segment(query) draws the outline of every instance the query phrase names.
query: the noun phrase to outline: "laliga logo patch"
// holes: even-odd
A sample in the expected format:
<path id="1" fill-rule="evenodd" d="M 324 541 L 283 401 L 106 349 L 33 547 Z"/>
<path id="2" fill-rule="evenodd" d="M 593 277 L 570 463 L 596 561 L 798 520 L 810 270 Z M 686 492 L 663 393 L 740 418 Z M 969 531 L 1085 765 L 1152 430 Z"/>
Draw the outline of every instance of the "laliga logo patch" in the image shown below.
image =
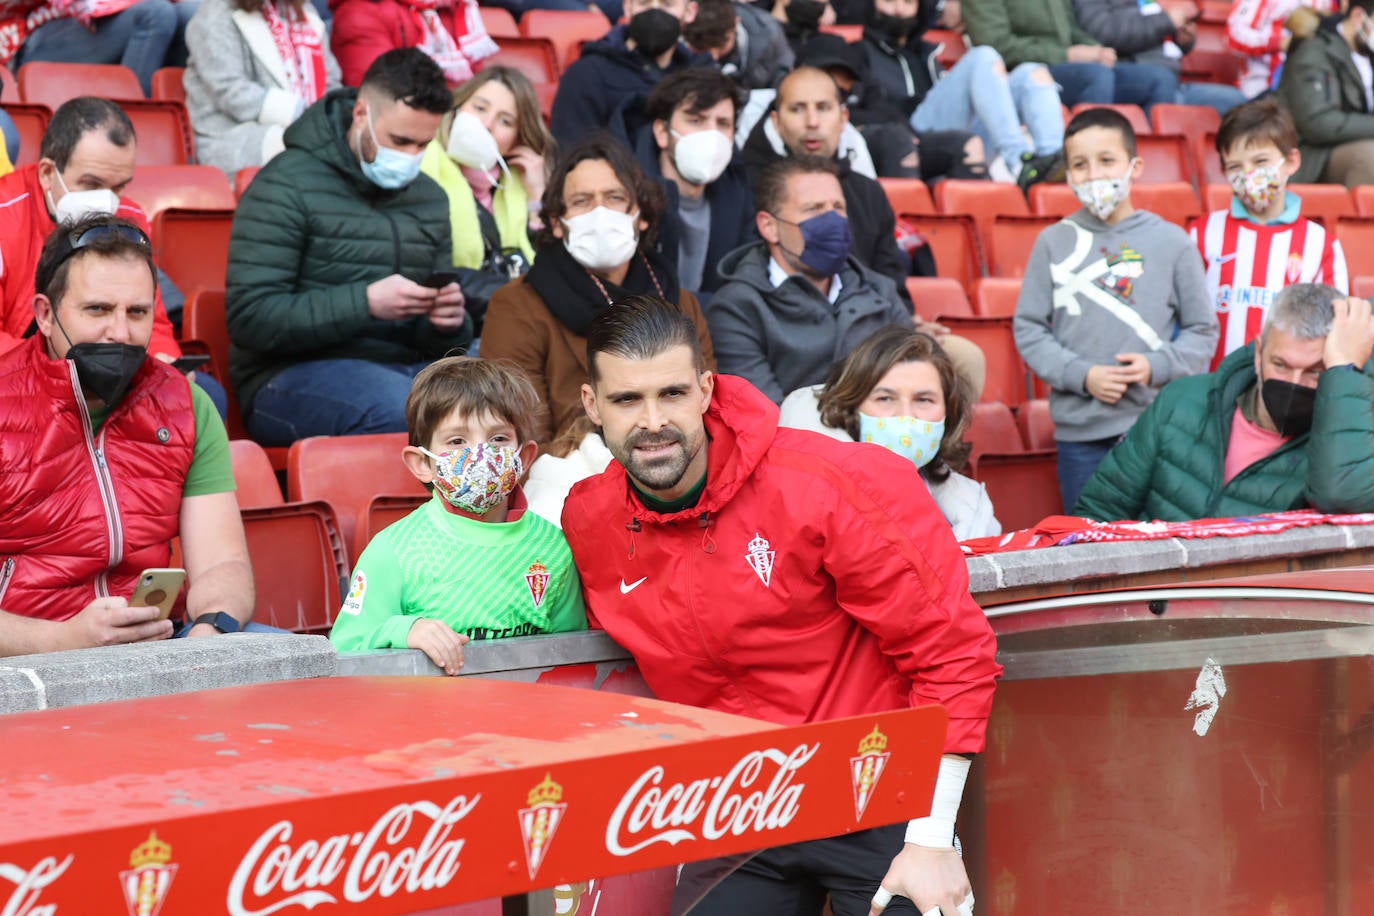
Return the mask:
<path id="1" fill-rule="evenodd" d="M 858 745 L 858 755 L 850 758 L 856 817 L 856 821 L 861 819 L 890 757 L 890 753 L 886 751 L 888 740 L 875 724 L 873 731 L 863 738 Z"/>
<path id="2" fill-rule="evenodd" d="M 771 575 L 776 555 L 776 551 L 772 549 L 769 541 L 756 531 L 755 537 L 748 543 L 746 557 L 746 561 L 766 587 L 771 587 Z"/>
<path id="3" fill-rule="evenodd" d="M 567 803 L 561 803 L 562 787 L 551 779 L 551 774 L 546 774 L 545 779 L 529 792 L 528 799 L 529 807 L 519 810 L 518 814 L 530 878 L 533 880 L 542 863 L 567 807 Z"/>
<path id="4" fill-rule="evenodd" d="M 539 608 L 545 598 L 550 577 L 547 567 L 538 561 L 534 561 L 527 569 L 524 578 L 535 608 Z"/>
<path id="5" fill-rule="evenodd" d="M 343 603 L 342 612 L 356 615 L 360 614 L 367 584 L 365 574 L 359 570 L 353 577 L 349 591 Z"/>
<path id="6" fill-rule="evenodd" d="M 171 863 L 172 848 L 167 842 L 158 839 L 154 830 L 147 840 L 135 848 L 130 855 L 130 870 L 120 871 L 120 881 L 128 910 L 129 916 L 157 916 L 166 898 L 178 866 Z"/>

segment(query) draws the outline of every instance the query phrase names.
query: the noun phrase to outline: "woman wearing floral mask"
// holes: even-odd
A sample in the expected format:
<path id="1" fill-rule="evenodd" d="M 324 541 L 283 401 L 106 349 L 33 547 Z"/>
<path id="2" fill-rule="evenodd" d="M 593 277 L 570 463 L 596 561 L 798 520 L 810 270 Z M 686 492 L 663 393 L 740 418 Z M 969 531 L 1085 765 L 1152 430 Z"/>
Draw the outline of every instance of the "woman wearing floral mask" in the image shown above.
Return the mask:
<path id="1" fill-rule="evenodd" d="M 480 336 L 487 303 L 494 290 L 527 271 L 535 256 L 530 238 L 539 229 L 538 210 L 546 182 L 546 159 L 554 145 L 542 117 L 533 84 L 517 70 L 492 65 L 454 90 L 455 111 L 445 116 L 422 161 L 421 170 L 441 185 L 449 199 L 454 266 L 460 270 L 467 310 L 472 314 Z"/>
<path id="2" fill-rule="evenodd" d="M 242 167 L 261 166 L 284 149 L 283 132 L 307 107 L 341 84 L 340 69 L 329 48 L 326 28 L 309 0 L 204 0 L 187 26 L 186 39 L 191 56 L 184 77 L 187 109 L 195 135 L 198 162 L 218 167 L 231 176 Z"/>
<path id="3" fill-rule="evenodd" d="M 931 337 L 909 327 L 890 326 L 873 333 L 833 368 L 825 385 L 796 390 L 783 401 L 779 425 L 821 432 L 837 439 L 875 443 L 911 460 L 959 540 L 1000 534 L 1002 529 L 983 485 L 959 473 L 966 464 L 971 446 L 961 440 L 972 418 L 972 399 L 949 357 Z"/>
<path id="4" fill-rule="evenodd" d="M 549 418 L 543 421 L 535 439 L 544 445 L 583 413 L 580 391 L 587 378 L 585 335 L 594 317 L 614 301 L 629 294 L 654 295 L 681 308 L 696 324 L 707 369 L 716 367 L 705 319 L 694 295 L 679 289 L 673 266 L 656 253 L 654 233 L 664 209 L 662 188 L 647 179 L 628 149 L 607 134 L 587 138 L 559 158 L 543 196 L 541 219 L 544 225 L 537 238 L 535 263 L 529 272 L 498 290 L 490 299 L 479 353 L 485 358 L 510 360 L 524 370 L 549 408 Z"/>

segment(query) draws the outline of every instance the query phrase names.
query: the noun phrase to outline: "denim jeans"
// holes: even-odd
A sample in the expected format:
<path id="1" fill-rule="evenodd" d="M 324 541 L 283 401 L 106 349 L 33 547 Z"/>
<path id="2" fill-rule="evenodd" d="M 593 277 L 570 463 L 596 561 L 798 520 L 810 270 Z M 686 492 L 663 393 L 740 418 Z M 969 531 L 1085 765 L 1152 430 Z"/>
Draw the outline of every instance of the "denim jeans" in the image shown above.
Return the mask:
<path id="1" fill-rule="evenodd" d="M 1211 83 L 1181 83 L 1177 97 L 1177 103 L 1211 107 L 1223 116 L 1232 108 L 1246 101 L 1246 96 L 1241 90 L 1233 86 Z"/>
<path id="2" fill-rule="evenodd" d="M 220 416 L 221 420 L 226 419 L 227 411 L 227 395 L 225 389 L 214 377 L 202 372 L 196 372 L 194 378 L 195 384 L 208 395 Z"/>
<path id="3" fill-rule="evenodd" d="M 1082 490 L 1093 475 L 1097 467 L 1113 446 L 1121 440 L 1120 435 L 1101 440 L 1073 442 L 1057 440 L 1057 471 L 1064 513 L 1071 514 Z"/>
<path id="4" fill-rule="evenodd" d="M 427 363 L 408 365 L 378 363 L 352 358 L 298 363 L 277 373 L 257 391 L 243 420 L 253 439 L 266 446 L 288 446 L 297 439 L 322 435 L 345 435 L 406 431 L 404 407 L 414 377 Z"/>
<path id="5" fill-rule="evenodd" d="M 186 67 L 188 63 L 189 53 L 185 40 L 185 31 L 188 23 L 200 5 L 203 0 L 175 0 L 174 7 L 177 17 L 177 24 L 175 32 L 166 54 L 163 66 L 170 67 Z"/>
<path id="6" fill-rule="evenodd" d="M 1138 104 L 1147 112 L 1155 103 L 1174 103 L 1178 96 L 1178 80 L 1173 72 L 1161 65 L 1119 62 L 1111 68 L 1099 63 L 1066 63 L 1052 65 L 1049 69 L 1059 87 L 1063 104 L 1070 107 L 1083 103 L 1098 104 Z"/>
<path id="7" fill-rule="evenodd" d="M 1004 77 L 994 72 L 1003 60 L 991 46 L 977 46 L 970 50 L 932 87 L 910 118 L 911 127 L 919 133 L 951 129 L 971 130 L 983 137 L 987 146 L 1007 163 L 1019 163 L 1023 152 L 1050 153 L 1062 148 L 1064 126 L 1058 93 L 1053 83 L 1036 84 L 1032 78 L 1038 64 L 1023 64 Z M 1034 149 L 1029 148 L 1021 128 L 1023 122 L 1029 130 L 1034 144 Z"/>
<path id="8" fill-rule="evenodd" d="M 57 19 L 41 26 L 29 36 L 20 50 L 15 69 L 23 62 L 40 61 L 104 64 L 124 64 L 136 74 L 146 94 L 151 94 L 152 74 L 164 65 L 171 42 L 178 27 L 178 15 L 174 4 L 166 0 L 141 0 L 122 12 L 96 19 L 91 31 L 74 18 Z"/>

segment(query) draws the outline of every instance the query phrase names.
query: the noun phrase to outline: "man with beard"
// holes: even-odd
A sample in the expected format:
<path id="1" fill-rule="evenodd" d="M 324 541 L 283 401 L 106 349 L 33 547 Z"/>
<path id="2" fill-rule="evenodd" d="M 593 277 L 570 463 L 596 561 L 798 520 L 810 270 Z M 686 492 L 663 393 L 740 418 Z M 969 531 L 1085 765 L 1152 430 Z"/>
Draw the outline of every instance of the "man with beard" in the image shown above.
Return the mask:
<path id="1" fill-rule="evenodd" d="M 602 474 L 576 484 L 563 508 L 563 526 L 584 586 L 588 618 L 630 651 L 657 697 L 790 725 L 936 702 L 948 709 L 949 726 L 930 817 L 761 852 L 708 891 L 691 912 L 711 916 L 819 912 L 827 893 L 836 916 L 878 913 L 899 895 L 889 912 L 963 914 L 973 911 L 968 879 L 953 842 L 953 827 L 971 754 L 981 752 L 996 678 L 995 638 L 969 593 L 965 564 L 952 533 L 925 488 L 894 485 L 910 473 L 909 461 L 880 446 L 838 442 L 820 434 L 777 427 L 778 408 L 744 380 L 705 370 L 692 321 L 675 307 L 647 295 L 624 298 L 598 315 L 587 337 L 588 383 L 581 388 L 584 407 L 616 459 Z M 677 885 L 678 909 L 696 899 L 715 869 L 687 865 Z"/>
<path id="2" fill-rule="evenodd" d="M 648 122 L 642 108 L 649 92 L 664 76 L 689 66 L 715 66 L 710 54 L 694 52 L 680 40 L 683 24 L 692 22 L 697 12 L 696 0 L 625 0 L 626 24 L 614 26 L 603 38 L 585 46 L 578 60 L 568 67 L 559 82 L 550 117 L 550 131 L 560 146 L 566 148 L 593 131 L 608 128 L 629 145 Z"/>
<path id="3" fill-rule="evenodd" d="M 1308 507 L 1324 513 L 1374 512 L 1374 319 L 1369 301 L 1346 297 L 1332 286 L 1295 283 L 1283 289 L 1271 307 L 1259 338 L 1227 356 L 1213 374 L 1184 377 L 1167 385 L 1100 465 L 1081 493 L 1073 514 L 1103 521 L 1131 519 L 1172 521 L 1241 516 Z"/>
<path id="4" fill-rule="evenodd" d="M 1300 137 L 1301 166 L 1290 181 L 1339 183 L 1349 187 L 1374 183 L 1374 99 L 1374 69 L 1371 65 L 1371 47 L 1374 43 L 1374 0 L 1351 0 L 1342 19 L 1329 19 L 1316 34 L 1295 44 L 1288 54 L 1277 91 L 1291 112 Z"/>

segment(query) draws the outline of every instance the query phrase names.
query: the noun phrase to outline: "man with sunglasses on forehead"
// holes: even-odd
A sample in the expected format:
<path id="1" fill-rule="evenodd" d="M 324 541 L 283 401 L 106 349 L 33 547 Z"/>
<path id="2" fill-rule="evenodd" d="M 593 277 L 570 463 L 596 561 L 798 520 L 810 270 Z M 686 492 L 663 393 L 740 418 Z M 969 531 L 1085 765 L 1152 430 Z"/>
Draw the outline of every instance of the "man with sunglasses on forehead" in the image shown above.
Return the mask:
<path id="1" fill-rule="evenodd" d="M 235 494 L 225 429 L 207 395 L 164 361 L 146 358 L 153 327 L 155 275 L 147 236 L 131 222 L 98 214 L 58 228 L 45 241 L 36 270 L 33 309 L 38 333 L 0 357 L 0 558 L 0 656 L 156 640 L 173 636 L 174 622 L 160 619 L 157 607 L 130 607 L 127 601 L 142 570 L 170 566 L 170 539 L 179 535 L 189 583 L 182 635 L 201 636 L 241 630 L 252 617 L 255 589 Z"/>

